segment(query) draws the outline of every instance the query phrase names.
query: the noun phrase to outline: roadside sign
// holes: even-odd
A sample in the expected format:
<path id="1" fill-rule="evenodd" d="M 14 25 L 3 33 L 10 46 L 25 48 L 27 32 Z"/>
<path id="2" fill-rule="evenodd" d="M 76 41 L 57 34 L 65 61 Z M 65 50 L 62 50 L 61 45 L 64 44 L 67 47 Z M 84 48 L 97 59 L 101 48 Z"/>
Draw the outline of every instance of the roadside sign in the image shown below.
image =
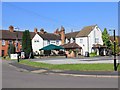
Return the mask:
<path id="1" fill-rule="evenodd" d="M 11 59 L 17 59 L 17 55 L 19 54 L 10 54 Z"/>

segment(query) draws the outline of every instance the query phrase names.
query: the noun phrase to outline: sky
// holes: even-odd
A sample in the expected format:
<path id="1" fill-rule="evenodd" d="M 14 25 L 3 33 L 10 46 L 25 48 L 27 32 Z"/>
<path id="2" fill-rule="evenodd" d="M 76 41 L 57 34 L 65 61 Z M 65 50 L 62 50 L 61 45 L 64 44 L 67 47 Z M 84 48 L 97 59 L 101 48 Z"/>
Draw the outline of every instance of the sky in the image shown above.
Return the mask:
<path id="1" fill-rule="evenodd" d="M 46 29 L 44 30 L 51 33 L 52 33 L 58 28 L 59 28 L 59 30 L 62 25 L 64 27 L 66 32 L 76 31 L 80 31 L 83 27 L 97 24 L 103 32 L 104 27 L 105 28 L 118 30 L 118 3 L 116 2 L 2 2 L 2 29 L 8 29 L 9 26 L 12 25 L 15 27 L 17 27 L 21 30 L 24 30 L 29 29 L 30 31 L 34 31 L 34 28 L 38 28 L 39 31 L 42 28 Z"/>

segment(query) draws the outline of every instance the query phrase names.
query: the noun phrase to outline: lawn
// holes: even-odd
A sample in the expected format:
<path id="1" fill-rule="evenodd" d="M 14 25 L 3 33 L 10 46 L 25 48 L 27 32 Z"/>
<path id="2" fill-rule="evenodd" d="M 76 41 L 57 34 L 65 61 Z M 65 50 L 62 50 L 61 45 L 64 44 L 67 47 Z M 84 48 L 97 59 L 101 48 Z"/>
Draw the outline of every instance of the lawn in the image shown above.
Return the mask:
<path id="1" fill-rule="evenodd" d="M 21 60 L 20 63 L 26 65 L 37 67 L 41 68 L 45 68 L 53 70 L 53 69 L 56 70 L 54 69 L 61 70 L 71 70 L 86 71 L 114 71 L 114 69 L 113 64 L 66 64 L 56 65 L 43 63 L 30 61 L 28 60 Z"/>

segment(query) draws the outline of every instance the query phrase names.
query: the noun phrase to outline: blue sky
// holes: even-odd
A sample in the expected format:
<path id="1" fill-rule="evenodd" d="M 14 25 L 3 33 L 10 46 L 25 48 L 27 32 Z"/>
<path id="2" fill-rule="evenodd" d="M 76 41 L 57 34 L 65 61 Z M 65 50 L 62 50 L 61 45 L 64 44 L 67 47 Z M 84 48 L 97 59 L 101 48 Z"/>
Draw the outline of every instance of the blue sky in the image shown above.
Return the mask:
<path id="1" fill-rule="evenodd" d="M 61 27 L 61 25 L 65 27 L 66 32 L 70 32 L 71 30 L 76 31 L 82 30 L 81 29 L 85 26 L 87 26 L 97 24 L 101 29 L 102 31 L 105 27 L 108 29 L 114 29 L 118 30 L 118 3 L 116 2 L 77 2 L 73 3 L 67 2 L 33 2 L 3 2 L 2 5 L 2 28 L 4 29 L 8 29 L 9 25 L 13 25 L 14 27 L 18 27 L 23 30 L 28 29 L 31 31 L 33 31 L 35 27 L 39 29 L 37 30 L 40 30 L 40 28 L 44 28 L 47 32 L 54 32 L 56 29 Z"/>

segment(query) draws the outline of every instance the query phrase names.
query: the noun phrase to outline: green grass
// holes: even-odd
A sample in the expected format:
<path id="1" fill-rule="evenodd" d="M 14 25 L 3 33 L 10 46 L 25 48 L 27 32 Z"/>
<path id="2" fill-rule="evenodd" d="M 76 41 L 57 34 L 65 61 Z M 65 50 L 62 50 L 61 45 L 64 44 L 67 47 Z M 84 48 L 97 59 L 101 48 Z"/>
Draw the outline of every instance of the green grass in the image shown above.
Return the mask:
<path id="1" fill-rule="evenodd" d="M 9 56 L 5 56 L 1 58 L 3 59 L 1 60 L 11 60 Z"/>
<path id="2" fill-rule="evenodd" d="M 95 53 L 95 52 L 91 52 L 93 53 L 90 53 L 90 57 L 91 57 L 100 56 Z"/>
<path id="3" fill-rule="evenodd" d="M 57 65 L 42 63 L 38 62 L 34 62 L 27 60 L 23 60 L 19 62 L 22 64 L 23 64 L 27 65 L 41 68 L 53 69 L 56 70 L 54 69 L 61 70 L 70 70 L 85 71 L 113 71 L 114 70 L 113 65 L 114 64 L 67 64 Z"/>

